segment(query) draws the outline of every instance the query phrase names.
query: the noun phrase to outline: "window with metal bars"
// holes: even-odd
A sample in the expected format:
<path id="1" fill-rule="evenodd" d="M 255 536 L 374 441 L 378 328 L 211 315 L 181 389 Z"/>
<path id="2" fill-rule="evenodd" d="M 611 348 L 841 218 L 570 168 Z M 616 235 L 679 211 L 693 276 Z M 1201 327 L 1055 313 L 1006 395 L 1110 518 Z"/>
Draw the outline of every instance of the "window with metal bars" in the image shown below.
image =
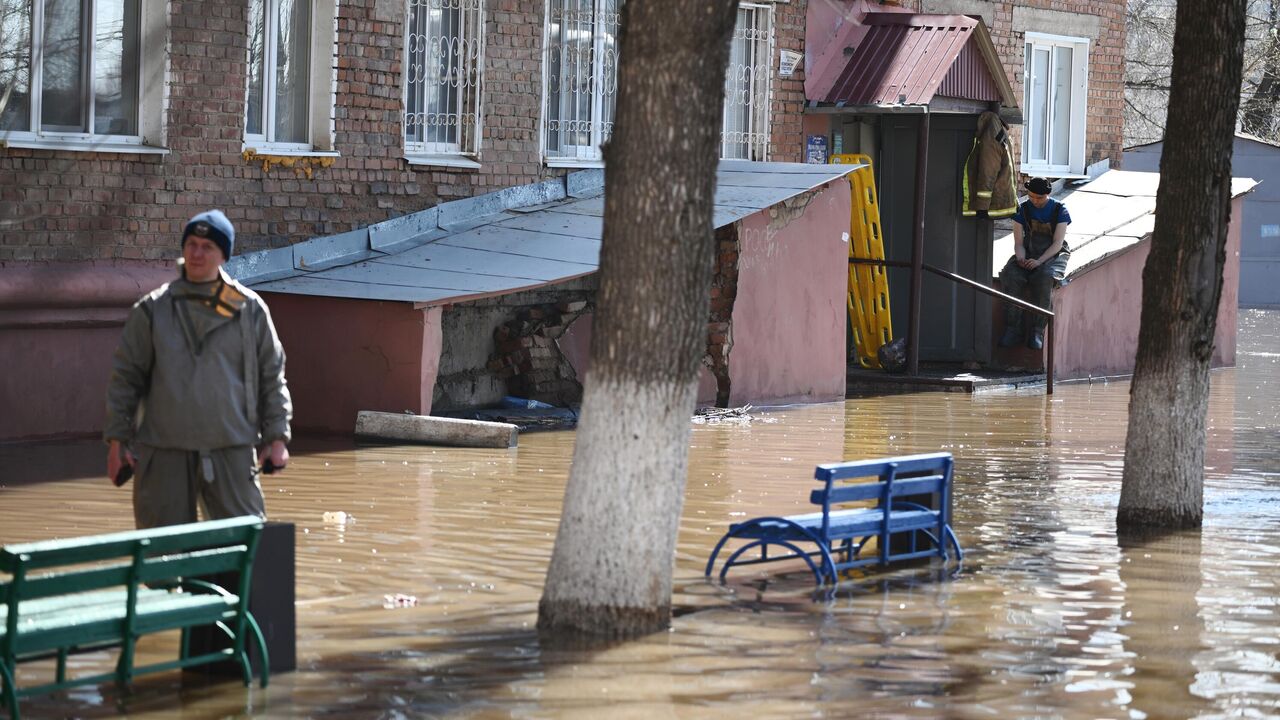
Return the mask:
<path id="1" fill-rule="evenodd" d="M 480 152 L 483 42 L 484 34 L 484 0 L 409 0 L 407 19 L 405 77 L 405 113 L 404 127 L 406 156 L 428 159 L 432 156 L 477 156 Z"/>
<path id="2" fill-rule="evenodd" d="M 0 0 L 0 131 L 8 141 L 43 138 L 52 142 L 114 138 L 123 141 L 140 141 L 139 118 L 140 86 L 141 0 Z"/>
<path id="3" fill-rule="evenodd" d="M 737 19 L 731 43 L 730 58 L 726 74 L 722 134 L 722 158 L 766 161 L 768 154 L 771 71 L 773 40 L 773 5 L 743 2 L 739 6 Z"/>
<path id="4" fill-rule="evenodd" d="M 1055 36 L 1028 32 L 1026 36 L 1024 60 L 1024 119 L 1021 160 L 1023 173 L 1059 177 L 1082 174 L 1084 170 L 1086 110 L 1089 39 Z"/>
<path id="5" fill-rule="evenodd" d="M 619 26 L 621 0 L 547 0 L 545 84 L 546 92 L 543 127 L 545 155 L 550 165 L 597 164 L 602 160 L 600 146 L 610 135 L 613 124 L 617 82 L 617 37 Z"/>

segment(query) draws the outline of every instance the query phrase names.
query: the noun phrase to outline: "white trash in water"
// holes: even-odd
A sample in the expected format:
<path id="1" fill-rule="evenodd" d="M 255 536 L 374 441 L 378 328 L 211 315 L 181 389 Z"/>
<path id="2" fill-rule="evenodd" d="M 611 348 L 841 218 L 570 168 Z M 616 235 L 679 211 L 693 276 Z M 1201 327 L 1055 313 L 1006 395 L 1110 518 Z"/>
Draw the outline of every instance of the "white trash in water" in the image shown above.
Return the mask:
<path id="1" fill-rule="evenodd" d="M 328 511 L 323 513 L 322 518 L 323 522 L 330 523 L 340 524 L 355 523 L 355 517 L 343 511 Z"/>

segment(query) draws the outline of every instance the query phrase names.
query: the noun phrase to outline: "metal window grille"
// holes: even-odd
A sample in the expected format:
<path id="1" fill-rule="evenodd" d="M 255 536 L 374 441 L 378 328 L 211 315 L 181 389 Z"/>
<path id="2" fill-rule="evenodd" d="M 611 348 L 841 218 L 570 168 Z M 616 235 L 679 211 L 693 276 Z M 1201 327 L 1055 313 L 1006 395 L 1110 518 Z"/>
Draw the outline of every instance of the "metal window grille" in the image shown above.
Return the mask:
<path id="1" fill-rule="evenodd" d="M 480 100 L 481 96 L 484 16 L 483 0 L 409 0 L 406 46 L 406 112 L 404 125 L 406 153 L 478 155 L 480 149 L 481 123 Z"/>
<path id="2" fill-rule="evenodd" d="M 250 28 L 248 74 L 248 93 L 246 105 L 246 140 L 251 142 L 270 143 L 280 147 L 309 148 L 309 103 L 311 24 L 311 0 L 250 0 L 249 7 Z"/>
<path id="3" fill-rule="evenodd" d="M 68 137 L 107 136 L 132 136 L 137 134 L 140 79 L 139 47 L 141 39 L 140 0 L 83 0 L 69 2 L 49 0 L 0 0 L 0 130 Z"/>
<path id="4" fill-rule="evenodd" d="M 773 55 L 772 5 L 742 3 L 739 7 L 737 19 L 731 43 L 731 54 L 726 74 L 722 137 L 722 158 L 766 161 L 768 154 L 771 71 L 771 59 Z"/>
<path id="5" fill-rule="evenodd" d="M 548 0 L 546 85 L 547 99 L 544 111 L 544 133 L 546 154 L 549 159 L 596 161 L 601 159 L 600 145 L 609 137 L 613 125 L 617 84 L 617 35 L 619 27 L 621 0 Z"/>

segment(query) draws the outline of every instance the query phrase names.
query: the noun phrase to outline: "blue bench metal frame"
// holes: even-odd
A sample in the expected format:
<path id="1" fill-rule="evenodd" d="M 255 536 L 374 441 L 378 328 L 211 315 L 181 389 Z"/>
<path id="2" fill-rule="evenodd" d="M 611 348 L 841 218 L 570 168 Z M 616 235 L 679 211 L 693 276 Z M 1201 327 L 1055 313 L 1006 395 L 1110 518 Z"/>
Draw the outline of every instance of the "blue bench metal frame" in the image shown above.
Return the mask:
<path id="1" fill-rule="evenodd" d="M 824 484 L 810 493 L 810 502 L 823 508 L 820 512 L 782 517 L 761 517 L 733 524 L 713 549 L 704 573 L 710 577 L 719 553 L 730 539 L 743 539 L 751 541 L 734 551 L 723 564 L 719 578 L 723 581 L 731 567 L 801 558 L 808 564 L 818 584 L 837 581 L 840 573 L 850 569 L 875 564 L 884 567 L 896 561 L 935 556 L 947 560 L 947 546 L 954 548 L 957 560 L 963 560 L 963 552 L 950 525 L 950 500 L 953 460 L 950 452 L 818 465 L 814 477 Z M 872 537 L 877 538 L 877 554 L 873 557 L 859 557 L 864 546 Z M 840 509 L 841 504 L 875 500 L 876 506 Z M 781 546 L 791 552 L 780 555 L 768 555 L 769 546 Z M 928 505 L 909 499 L 926 494 L 937 501 Z M 744 553 L 759 548 L 759 557 L 743 557 Z M 855 482 L 848 481 L 875 477 L 875 481 Z M 800 546 L 809 544 L 817 547 L 812 551 Z M 897 535 L 900 539 L 898 549 L 892 540 Z"/>

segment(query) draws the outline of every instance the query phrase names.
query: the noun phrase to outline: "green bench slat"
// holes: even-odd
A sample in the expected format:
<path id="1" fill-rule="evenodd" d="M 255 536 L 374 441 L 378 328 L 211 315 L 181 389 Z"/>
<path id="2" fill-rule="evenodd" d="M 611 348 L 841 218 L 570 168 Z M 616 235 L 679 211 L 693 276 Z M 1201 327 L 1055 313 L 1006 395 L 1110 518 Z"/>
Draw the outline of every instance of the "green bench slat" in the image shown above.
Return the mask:
<path id="1" fill-rule="evenodd" d="M 136 580 L 147 583 L 176 577 L 236 571 L 242 566 L 244 553 L 249 549 L 244 545 L 234 545 L 229 547 L 195 551 L 184 554 L 145 558 Z M 110 565 L 47 574 L 27 579 L 24 583 L 22 593 L 24 598 L 35 599 L 108 588 L 129 584 L 132 572 L 132 563 L 116 563 Z M 0 583 L 0 598 L 4 597 L 3 593 L 8 583 Z"/>
<path id="2" fill-rule="evenodd" d="M 9 545 L 0 549 L 0 571 L 13 573 L 21 557 L 26 556 L 22 561 L 28 570 L 104 560 L 130 555 L 138 542 L 146 541 L 148 555 L 237 543 L 245 543 L 261 520 L 253 517 L 241 517 L 202 523 L 185 524 L 147 530 L 104 534 L 87 538 L 70 538 Z"/>
<path id="3" fill-rule="evenodd" d="M 53 598 L 20 603 L 20 617 L 14 650 L 19 656 L 75 645 L 96 644 L 120 638 L 124 630 L 127 590 L 86 593 L 81 597 Z M 135 630 L 139 635 L 179 627 L 185 624 L 210 624 L 227 616 L 229 610 L 233 616 L 237 600 L 213 594 L 196 594 L 147 589 L 139 589 Z M 82 601 L 79 605 L 69 604 L 73 598 Z M 7 632 L 0 628 L 0 642 Z"/>

